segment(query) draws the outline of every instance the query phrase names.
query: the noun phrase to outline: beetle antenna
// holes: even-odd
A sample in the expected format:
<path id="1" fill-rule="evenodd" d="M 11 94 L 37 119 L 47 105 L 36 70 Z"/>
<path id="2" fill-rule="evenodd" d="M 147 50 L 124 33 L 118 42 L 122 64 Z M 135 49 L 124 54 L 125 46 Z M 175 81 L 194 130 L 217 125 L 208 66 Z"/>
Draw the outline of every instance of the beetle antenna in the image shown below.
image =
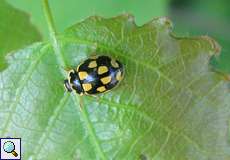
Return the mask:
<path id="1" fill-rule="evenodd" d="M 68 72 L 69 71 L 73 68 L 68 67 L 60 66 L 61 69 Z"/>

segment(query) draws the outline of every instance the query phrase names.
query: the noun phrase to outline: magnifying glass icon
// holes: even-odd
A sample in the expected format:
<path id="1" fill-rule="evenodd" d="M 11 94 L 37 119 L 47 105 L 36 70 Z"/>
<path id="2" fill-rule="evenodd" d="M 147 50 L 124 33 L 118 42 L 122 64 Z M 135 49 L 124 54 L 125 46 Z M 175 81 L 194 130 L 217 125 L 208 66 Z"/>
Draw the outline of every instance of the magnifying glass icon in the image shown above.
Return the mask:
<path id="1" fill-rule="evenodd" d="M 6 141 L 3 145 L 3 148 L 5 152 L 13 154 L 16 158 L 18 155 L 16 151 L 15 152 L 15 147 L 14 143 L 10 141 Z"/>

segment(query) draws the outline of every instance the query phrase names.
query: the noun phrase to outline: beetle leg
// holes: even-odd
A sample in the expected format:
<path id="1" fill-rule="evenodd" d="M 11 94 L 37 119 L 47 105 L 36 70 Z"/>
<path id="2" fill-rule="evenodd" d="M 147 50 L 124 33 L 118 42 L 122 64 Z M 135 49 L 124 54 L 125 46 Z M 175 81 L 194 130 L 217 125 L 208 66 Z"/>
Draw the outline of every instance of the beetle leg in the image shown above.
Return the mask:
<path id="1" fill-rule="evenodd" d="M 97 102 L 98 101 L 100 100 L 99 96 L 95 95 L 88 95 L 94 98 L 96 98 Z"/>
<path id="2" fill-rule="evenodd" d="M 80 110 L 81 112 L 83 108 L 83 101 L 81 95 L 79 98 Z"/>

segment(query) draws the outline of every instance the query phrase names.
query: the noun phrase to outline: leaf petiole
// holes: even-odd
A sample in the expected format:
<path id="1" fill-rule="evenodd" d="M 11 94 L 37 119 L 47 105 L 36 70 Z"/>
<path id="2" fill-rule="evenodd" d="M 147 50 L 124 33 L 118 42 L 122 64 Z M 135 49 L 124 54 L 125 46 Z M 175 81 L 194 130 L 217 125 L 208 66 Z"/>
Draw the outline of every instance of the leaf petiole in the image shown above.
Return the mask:
<path id="1" fill-rule="evenodd" d="M 42 1 L 43 9 L 44 13 L 48 27 L 50 33 L 50 37 L 52 45 L 60 67 L 66 67 L 66 64 L 63 56 L 61 52 L 60 46 L 58 42 L 57 36 L 57 32 L 56 27 L 55 27 L 53 18 L 51 10 L 49 4 L 48 0 L 44 0 Z M 66 73 L 60 68 L 61 71 L 64 76 L 65 76 Z"/>

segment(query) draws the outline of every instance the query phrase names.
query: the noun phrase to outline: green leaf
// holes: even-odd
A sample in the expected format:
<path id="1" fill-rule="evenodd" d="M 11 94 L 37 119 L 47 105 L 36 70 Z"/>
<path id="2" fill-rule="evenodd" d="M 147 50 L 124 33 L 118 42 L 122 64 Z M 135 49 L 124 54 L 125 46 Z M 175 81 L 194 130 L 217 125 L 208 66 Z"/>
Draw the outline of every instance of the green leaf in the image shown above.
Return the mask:
<path id="1" fill-rule="evenodd" d="M 37 43 L 18 51 L 7 57 L 9 67 L 0 74 L 0 121 L 0 136 L 22 137 L 22 149 L 23 159 L 120 159 L 131 160 L 135 159 L 174 160 L 225 160 L 230 158 L 229 127 L 230 99 L 229 82 L 225 81 L 222 75 L 214 72 L 210 69 L 209 58 L 220 51 L 218 44 L 212 39 L 207 37 L 179 38 L 171 35 L 171 22 L 166 18 L 158 18 L 140 27 L 136 26 L 132 16 L 125 14 L 114 18 L 106 19 L 99 17 L 91 17 L 71 27 L 58 37 L 54 50 L 50 43 Z M 67 75 L 63 68 L 70 67 L 75 67 L 84 59 L 94 53 L 107 55 L 118 58 L 125 66 L 125 77 L 119 86 L 110 92 L 101 95 L 96 98 L 88 96 L 82 97 L 84 107 L 80 109 L 79 96 L 74 93 L 66 93 L 62 84 Z M 57 53 L 60 47 L 61 54 Z"/>
<path id="2" fill-rule="evenodd" d="M 0 3 L 0 21 L 1 19 L 0 26 L 0 70 L 3 70 L 6 66 L 6 64 L 4 58 L 6 54 L 12 51 L 20 48 L 32 43 L 36 41 L 40 41 L 41 37 L 39 33 L 35 27 L 30 24 L 29 17 L 27 14 L 14 8 L 5 2 L 5 0 L 1 0 Z"/>

